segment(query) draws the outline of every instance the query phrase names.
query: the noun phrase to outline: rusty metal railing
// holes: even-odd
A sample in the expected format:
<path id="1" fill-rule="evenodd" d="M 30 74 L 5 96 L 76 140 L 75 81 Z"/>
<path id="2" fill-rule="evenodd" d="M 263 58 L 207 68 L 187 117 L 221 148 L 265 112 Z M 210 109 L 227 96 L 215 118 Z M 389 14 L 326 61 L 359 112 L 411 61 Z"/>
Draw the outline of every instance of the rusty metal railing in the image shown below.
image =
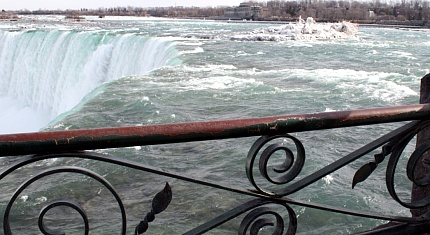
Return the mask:
<path id="1" fill-rule="evenodd" d="M 425 104 L 382 108 L 307 114 L 231 120 L 204 122 L 198 122 L 160 125 L 125 127 L 46 132 L 0 135 L 0 156 L 6 156 L 52 152 L 85 150 L 124 147 L 142 145 L 150 145 L 196 141 L 246 137 L 253 136 L 270 135 L 346 127 L 424 119 L 430 116 L 430 104 Z"/>
<path id="2" fill-rule="evenodd" d="M 273 234 L 295 234 L 298 226 L 297 215 L 291 205 L 297 205 L 349 215 L 392 221 L 388 225 L 367 231 L 361 234 L 418 234 L 430 229 L 429 212 L 417 217 L 406 217 L 391 215 L 381 215 L 356 211 L 292 199 L 288 196 L 303 189 L 376 149 L 381 148 L 380 153 L 375 155 L 373 161 L 363 165 L 356 173 L 352 182 L 352 187 L 365 180 L 385 159 L 389 158 L 386 168 L 386 180 L 387 190 L 391 197 L 403 207 L 412 209 L 430 206 L 430 195 L 419 200 L 406 202 L 399 197 L 395 189 L 394 176 L 398 161 L 406 145 L 422 130 L 430 125 L 430 104 L 415 105 L 357 110 L 230 120 L 143 126 L 27 133 L 0 135 L 0 156 L 15 159 L 0 174 L 0 181 L 16 170 L 32 163 L 55 158 L 75 158 L 88 159 L 105 162 L 227 191 L 240 195 L 250 196 L 255 198 L 240 205 L 188 231 L 176 231 L 187 234 L 201 234 L 219 226 L 241 215 L 246 214 L 238 227 L 239 234 L 245 234 L 249 229 L 252 235 L 268 225 L 274 226 Z M 229 186 L 175 172 L 163 170 L 130 160 L 94 152 L 83 152 L 91 150 L 202 141 L 246 137 L 260 136 L 250 148 L 245 163 L 246 176 L 253 189 L 246 189 Z M 299 139 L 290 133 L 318 130 L 396 122 L 410 122 L 306 176 L 297 178 L 305 164 L 305 149 Z M 122 199 L 107 180 L 91 170 L 73 166 L 64 166 L 45 170 L 32 176 L 18 187 L 5 207 L 3 214 L 3 229 L 5 234 L 14 234 L 10 224 L 12 207 L 22 193 L 34 182 L 50 175 L 67 172 L 85 175 L 103 184 L 114 197 L 121 211 L 121 234 L 127 234 L 127 223 L 126 214 Z M 61 234 L 60 230 L 51 230 L 44 222 L 46 214 L 52 209 L 58 207 L 68 207 L 76 211 L 83 218 L 85 235 L 90 233 L 90 225 L 84 209 L 79 203 L 69 200 L 57 200 L 52 202 L 46 202 L 46 206 L 41 210 L 38 221 L 39 230 L 44 234 Z M 153 197 L 151 210 L 136 227 L 134 233 L 141 234 L 147 231 L 149 222 L 154 221 L 156 215 L 164 211 L 173 199 L 174 191 L 167 182 L 165 188 Z M 419 145 L 410 157 L 407 167 L 407 176 L 416 186 L 427 186 L 430 182 L 430 177 L 417 178 L 414 172 L 416 166 L 430 148 L 429 144 Z M 278 167 L 269 170 L 268 162 L 274 154 L 281 152 L 285 158 Z M 271 142 L 279 138 L 293 141 L 294 149 Z M 267 203 L 284 207 L 284 213 L 279 214 L 266 207 Z M 274 188 L 263 185 L 255 179 L 257 172 L 266 182 L 280 187 Z M 268 221 L 265 215 L 274 215 L 275 222 Z M 270 171 L 276 172 L 277 176 L 273 176 Z"/>

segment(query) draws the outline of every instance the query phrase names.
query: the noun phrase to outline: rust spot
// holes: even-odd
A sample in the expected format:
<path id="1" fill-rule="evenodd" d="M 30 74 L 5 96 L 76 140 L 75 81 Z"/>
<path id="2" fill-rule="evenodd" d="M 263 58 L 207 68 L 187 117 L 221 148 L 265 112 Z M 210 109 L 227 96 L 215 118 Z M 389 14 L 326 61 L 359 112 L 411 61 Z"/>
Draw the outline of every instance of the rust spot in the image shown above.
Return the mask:
<path id="1" fill-rule="evenodd" d="M 274 123 L 276 124 L 274 126 L 270 126 L 270 125 L 269 123 L 269 128 L 272 130 L 278 130 L 278 123 Z"/>

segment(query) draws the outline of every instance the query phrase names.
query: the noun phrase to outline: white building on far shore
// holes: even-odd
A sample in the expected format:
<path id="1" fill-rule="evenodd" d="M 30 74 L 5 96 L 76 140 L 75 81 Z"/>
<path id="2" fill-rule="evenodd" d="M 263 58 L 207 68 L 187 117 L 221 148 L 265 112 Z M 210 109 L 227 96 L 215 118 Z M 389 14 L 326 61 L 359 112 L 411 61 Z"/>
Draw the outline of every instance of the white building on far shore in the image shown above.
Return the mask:
<path id="1" fill-rule="evenodd" d="M 252 6 L 248 3 L 242 3 L 237 7 L 229 7 L 225 9 L 224 13 L 224 17 L 231 19 L 241 19 L 252 20 L 256 20 L 261 17 L 262 11 L 262 7 L 257 5 L 252 5 Z"/>

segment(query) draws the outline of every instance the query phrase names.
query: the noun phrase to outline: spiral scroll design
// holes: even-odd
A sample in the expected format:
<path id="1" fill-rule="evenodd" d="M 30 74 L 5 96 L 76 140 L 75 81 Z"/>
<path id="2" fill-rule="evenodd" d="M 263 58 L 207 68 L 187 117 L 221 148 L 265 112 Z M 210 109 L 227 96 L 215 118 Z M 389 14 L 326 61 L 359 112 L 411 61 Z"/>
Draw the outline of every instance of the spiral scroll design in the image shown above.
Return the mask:
<path id="1" fill-rule="evenodd" d="M 249 229 L 250 234 L 257 234 L 264 227 L 270 226 L 274 226 L 273 235 L 279 235 L 284 234 L 285 226 L 285 222 L 282 216 L 268 207 L 259 207 L 254 209 L 245 216 L 240 225 L 239 229 L 238 234 L 246 234 Z M 297 227 L 297 218 L 295 213 L 292 208 L 285 204 L 278 204 L 283 206 L 287 209 L 289 220 L 288 229 L 285 234 L 295 234 Z M 274 217 L 276 221 L 275 223 L 271 220 L 266 217 L 271 215 Z"/>
<path id="2" fill-rule="evenodd" d="M 9 217 L 11 209 L 14 203 L 17 199 L 20 194 L 30 185 L 34 182 L 44 177 L 55 174 L 60 173 L 76 173 L 85 175 L 94 179 L 98 181 L 102 184 L 112 193 L 116 200 L 121 210 L 122 222 L 121 234 L 126 234 L 126 216 L 125 209 L 121 200 L 119 196 L 114 189 L 111 184 L 107 181 L 101 176 L 89 170 L 78 167 L 56 167 L 46 170 L 34 176 L 20 185 L 16 191 L 13 194 L 6 207 L 4 214 L 3 224 L 4 230 L 5 235 L 9 235 L 13 233 L 11 231 Z M 56 201 L 49 204 L 42 209 L 39 215 L 38 224 L 39 224 L 39 228 L 43 234 L 47 235 L 64 234 L 64 232 L 60 231 L 53 231 L 46 227 L 43 222 L 43 218 L 47 211 L 55 207 L 60 206 L 65 206 L 70 207 L 76 210 L 83 217 L 84 223 L 85 234 L 89 234 L 89 230 L 88 219 L 84 210 L 80 206 L 73 202 L 67 201 Z"/>
<path id="3" fill-rule="evenodd" d="M 252 146 L 248 154 L 246 166 L 246 171 L 248 179 L 257 190 L 263 194 L 279 196 L 284 196 L 281 190 L 275 190 L 271 192 L 265 190 L 258 186 L 255 180 L 253 171 L 255 159 L 256 159 L 259 152 L 264 146 L 268 142 L 278 138 L 285 138 L 290 139 L 294 142 L 296 149 L 296 157 L 292 150 L 286 146 L 279 144 L 271 144 L 262 151 L 259 161 L 258 168 L 261 175 L 269 182 L 276 185 L 283 185 L 295 179 L 302 169 L 305 161 L 305 151 L 301 142 L 291 135 L 285 134 L 286 135 L 266 136 L 260 137 Z M 285 157 L 284 161 L 278 166 L 271 169 L 277 176 L 276 178 L 269 175 L 269 168 L 268 163 L 273 154 L 279 151 L 283 152 Z"/>
<path id="4" fill-rule="evenodd" d="M 389 160 L 387 167 L 386 176 L 386 182 L 387 188 L 389 192 L 393 199 L 403 206 L 407 208 L 414 209 L 421 208 L 430 205 L 430 196 L 426 197 L 421 200 L 417 201 L 405 202 L 399 198 L 396 192 L 394 178 L 395 173 L 398 162 L 405 148 L 418 131 L 419 129 L 414 132 L 404 136 L 394 148 Z M 425 153 L 430 150 L 430 145 L 428 142 L 417 147 L 410 157 L 407 164 L 406 168 L 406 172 L 409 179 L 415 184 L 419 186 L 426 186 L 430 184 L 430 172 L 424 177 L 418 180 L 415 174 L 415 169 L 419 161 L 423 159 Z"/>
<path id="5" fill-rule="evenodd" d="M 54 231 L 48 228 L 43 222 L 44 216 L 49 210 L 55 207 L 62 206 L 66 206 L 75 209 L 81 216 L 84 221 L 84 234 L 89 234 L 89 222 L 86 214 L 84 210 L 78 203 L 67 200 L 58 200 L 60 201 L 55 201 L 45 206 L 41 211 L 39 215 L 38 223 L 40 231 L 45 235 L 61 235 L 65 233 L 61 231 Z"/>

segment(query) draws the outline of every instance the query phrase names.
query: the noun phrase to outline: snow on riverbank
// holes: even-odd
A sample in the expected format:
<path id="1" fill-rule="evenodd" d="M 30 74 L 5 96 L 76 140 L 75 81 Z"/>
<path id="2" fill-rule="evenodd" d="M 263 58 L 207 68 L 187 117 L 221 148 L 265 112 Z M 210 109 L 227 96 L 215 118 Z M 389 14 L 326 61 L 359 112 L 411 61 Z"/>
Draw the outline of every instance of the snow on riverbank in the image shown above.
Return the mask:
<path id="1" fill-rule="evenodd" d="M 246 41 L 276 41 L 299 40 L 326 39 L 336 39 L 347 38 L 355 36 L 358 31 L 358 25 L 349 22 L 331 23 L 317 23 L 309 16 L 306 21 L 301 19 L 296 23 L 290 23 L 286 25 L 276 27 L 272 27 L 254 30 L 245 34 L 230 36 L 230 40 Z"/>

